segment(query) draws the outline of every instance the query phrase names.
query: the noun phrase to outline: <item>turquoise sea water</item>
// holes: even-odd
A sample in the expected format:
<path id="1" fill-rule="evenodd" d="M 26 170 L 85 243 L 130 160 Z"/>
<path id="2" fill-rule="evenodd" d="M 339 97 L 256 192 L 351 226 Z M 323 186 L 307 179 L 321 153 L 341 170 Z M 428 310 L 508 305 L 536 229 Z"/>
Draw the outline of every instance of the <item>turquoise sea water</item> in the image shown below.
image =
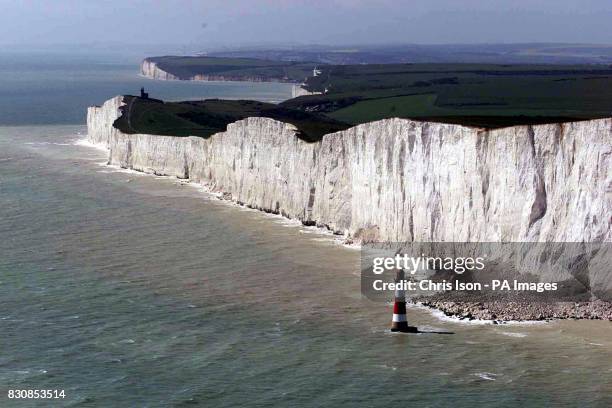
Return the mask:
<path id="1" fill-rule="evenodd" d="M 289 88 L 278 84 L 200 84 L 151 82 L 138 77 L 132 64 L 99 61 L 80 69 L 70 58 L 28 68 L 1 58 L 0 66 L 0 176 L 0 406 L 158 407 L 175 406 L 231 407 L 387 406 L 398 404 L 417 407 L 607 407 L 612 405 L 612 327 L 606 322 L 573 321 L 526 325 L 476 325 L 443 320 L 425 310 L 409 309 L 409 319 L 423 329 L 453 331 L 454 335 L 396 335 L 387 331 L 392 309 L 360 297 L 359 252 L 339 245 L 329 236 L 272 216 L 226 204 L 181 181 L 132 173 L 103 166 L 106 153 L 76 143 L 84 137 L 84 111 L 87 104 L 100 103 L 117 93 L 136 92 L 143 83 L 155 95 L 177 99 L 212 95 L 245 96 L 271 100 L 284 98 Z M 65 389 L 65 399 L 52 401 L 8 400 L 8 389 Z M 30 76 L 21 87 L 31 95 L 12 99 L 11 94 L 19 89 L 11 78 L 19 78 L 22 71 Z M 56 102 L 45 111 L 45 101 L 55 94 Z M 38 92 L 49 77 L 59 80 Z M 69 72 L 80 81 L 61 80 Z"/>

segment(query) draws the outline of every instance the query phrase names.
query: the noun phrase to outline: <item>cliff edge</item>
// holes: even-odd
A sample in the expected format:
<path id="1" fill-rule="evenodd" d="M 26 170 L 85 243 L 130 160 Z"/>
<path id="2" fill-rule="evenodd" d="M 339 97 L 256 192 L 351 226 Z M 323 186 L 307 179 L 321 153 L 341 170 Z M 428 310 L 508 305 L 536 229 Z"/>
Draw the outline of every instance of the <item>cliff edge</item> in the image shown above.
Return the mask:
<path id="1" fill-rule="evenodd" d="M 141 63 L 140 67 L 140 71 L 141 75 L 152 79 L 167 80 L 177 80 L 181 79 L 174 75 L 167 72 L 158 67 L 157 63 L 154 62 L 147 59 L 144 59 Z"/>

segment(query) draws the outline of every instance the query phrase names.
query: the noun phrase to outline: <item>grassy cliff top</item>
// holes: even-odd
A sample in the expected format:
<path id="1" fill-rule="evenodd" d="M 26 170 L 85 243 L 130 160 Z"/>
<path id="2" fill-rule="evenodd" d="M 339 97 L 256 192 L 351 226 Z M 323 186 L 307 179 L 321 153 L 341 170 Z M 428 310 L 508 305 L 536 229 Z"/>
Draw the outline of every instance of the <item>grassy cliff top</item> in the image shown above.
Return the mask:
<path id="1" fill-rule="evenodd" d="M 326 134 L 346 129 L 352 125 L 315 113 L 286 108 L 273 104 L 247 100 L 227 100 L 211 99 L 199 101 L 167 102 L 155 99 L 145 99 L 133 96 L 124 96 L 126 105 L 122 107 L 122 116 L 115 121 L 114 126 L 125 133 L 139 133 L 178 136 L 197 136 L 207 138 L 216 133 L 225 131 L 228 124 L 250 117 L 265 117 L 292 124 L 298 129 L 298 137 L 309 142 L 320 140 Z"/>

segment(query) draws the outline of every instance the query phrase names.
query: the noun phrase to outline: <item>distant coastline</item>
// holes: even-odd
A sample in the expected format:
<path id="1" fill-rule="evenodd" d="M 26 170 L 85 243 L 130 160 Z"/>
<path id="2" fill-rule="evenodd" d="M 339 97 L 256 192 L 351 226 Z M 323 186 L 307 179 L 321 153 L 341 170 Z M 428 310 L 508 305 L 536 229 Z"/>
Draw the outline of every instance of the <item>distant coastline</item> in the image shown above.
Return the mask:
<path id="1" fill-rule="evenodd" d="M 267 76 L 249 75 L 225 75 L 203 74 L 198 74 L 180 77 L 161 68 L 157 62 L 146 57 L 140 64 L 140 75 L 146 78 L 157 80 L 172 81 L 199 81 L 210 82 L 214 81 L 225 82 L 254 82 L 258 83 L 265 82 L 272 82 L 293 84 L 291 98 L 307 95 L 314 95 L 319 93 L 307 91 L 304 87 L 304 82 L 289 78 Z"/>
<path id="2" fill-rule="evenodd" d="M 260 82 L 270 82 L 291 83 L 298 84 L 298 81 L 287 78 L 281 78 L 267 77 L 252 75 L 224 75 L 202 74 L 197 74 L 185 77 L 180 77 L 164 70 L 159 67 L 157 63 L 148 59 L 144 59 L 141 64 L 140 71 L 141 75 L 152 79 L 167 80 L 201 81 L 227 81 Z"/>

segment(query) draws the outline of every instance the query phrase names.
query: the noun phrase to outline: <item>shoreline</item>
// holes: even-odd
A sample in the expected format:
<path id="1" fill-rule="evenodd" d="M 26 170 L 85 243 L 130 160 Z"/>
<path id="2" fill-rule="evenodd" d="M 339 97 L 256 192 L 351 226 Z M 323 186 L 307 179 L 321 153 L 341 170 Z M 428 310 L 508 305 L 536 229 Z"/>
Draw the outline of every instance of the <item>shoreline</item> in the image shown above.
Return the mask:
<path id="1" fill-rule="evenodd" d="M 416 302 L 408 301 L 406 305 L 408 309 L 414 309 L 424 311 L 440 321 L 445 322 L 464 325 L 484 326 L 487 325 L 514 326 L 520 326 L 541 325 L 553 322 L 553 319 L 545 320 L 510 320 L 480 319 L 481 318 L 466 319 L 456 315 L 448 314 L 443 310 L 434 307 L 426 306 L 420 302 Z"/>
<path id="2" fill-rule="evenodd" d="M 112 169 L 116 172 L 121 173 L 131 174 L 139 176 L 151 176 L 155 178 L 175 181 L 178 184 L 192 187 L 209 196 L 217 202 L 245 211 L 254 212 L 263 216 L 278 220 L 282 220 L 284 225 L 300 228 L 305 233 L 315 233 L 329 237 L 331 242 L 335 245 L 341 246 L 347 249 L 356 250 L 362 249 L 360 243 L 355 242 L 346 236 L 335 232 L 326 227 L 317 225 L 309 225 L 298 219 L 287 217 L 282 214 L 263 210 L 229 198 L 222 192 L 215 191 L 211 186 L 200 182 L 169 175 L 162 175 L 129 168 L 126 168 L 106 162 L 97 163 L 101 166 Z M 109 149 L 105 146 L 101 144 L 91 142 L 86 138 L 79 138 L 72 143 L 73 145 L 91 148 L 105 153 L 109 153 Z"/>
<path id="3" fill-rule="evenodd" d="M 248 79 L 241 80 L 237 79 L 232 79 L 228 80 L 222 79 L 188 79 L 170 78 L 166 79 L 162 78 L 158 78 L 144 74 L 138 72 L 138 76 L 144 79 L 153 81 L 176 82 L 188 82 L 221 84 L 228 83 L 232 83 L 236 84 L 243 83 L 255 84 L 270 83 L 290 85 L 292 86 L 291 94 L 289 98 L 271 102 L 274 103 L 280 103 L 300 96 L 309 95 L 316 95 L 321 93 L 307 91 L 300 83 L 284 81 L 255 81 Z M 225 97 L 224 99 L 233 100 L 239 100 L 244 98 L 237 98 Z M 201 98 L 195 98 L 192 100 L 201 100 Z M 182 101 L 191 99 L 176 99 Z"/>
<path id="4" fill-rule="evenodd" d="M 291 79 L 251 76 L 229 76 L 219 75 L 197 74 L 187 78 L 183 78 L 159 68 L 156 62 L 151 61 L 146 58 L 140 63 L 140 70 L 139 74 L 150 79 L 165 80 L 188 81 L 192 81 L 213 82 L 211 81 L 226 82 L 230 81 L 237 82 L 254 82 L 259 83 L 263 82 L 276 83 L 283 83 L 299 85 L 299 81 Z"/>
<path id="5" fill-rule="evenodd" d="M 401 199 L 393 208 L 405 208 L 411 197 L 423 195 L 414 183 L 402 184 L 401 176 L 408 171 L 418 174 L 423 170 L 423 185 L 426 197 L 430 187 L 449 196 L 445 201 L 462 201 L 464 194 L 437 184 L 441 180 L 457 179 L 477 194 L 477 207 L 486 212 L 491 191 L 481 190 L 477 182 L 481 176 L 488 180 L 488 172 L 476 171 L 471 166 L 474 161 L 488 162 L 488 168 L 497 168 L 497 161 L 507 162 L 506 141 L 513 136 L 515 158 L 522 166 L 511 166 L 504 177 L 519 178 L 526 172 L 532 172 L 539 155 L 527 154 L 533 150 L 551 157 L 549 151 L 575 152 L 586 168 L 594 168 L 595 162 L 586 154 L 609 148 L 599 143 L 589 143 L 598 134 L 607 132 L 610 119 L 571 123 L 563 126 L 548 125 L 524 126 L 487 132 L 487 145 L 478 144 L 483 135 L 468 128 L 391 119 L 375 122 L 327 135 L 319 144 L 307 144 L 296 138 L 292 127 L 280 122 L 263 118 L 250 118 L 230 124 L 227 131 L 207 139 L 122 133 L 111 126 L 122 103 L 122 97 L 117 97 L 88 112 L 88 140 L 106 144 L 109 163 L 141 173 L 174 177 L 184 183 L 196 183 L 219 199 L 240 207 L 284 218 L 306 227 L 315 226 L 329 234 L 334 233 L 342 244 L 374 241 L 413 241 L 431 242 L 448 241 L 459 234 L 453 212 L 437 214 L 437 226 L 444 222 L 451 223 L 445 228 L 438 227 L 436 235 L 424 236 L 410 232 L 426 230 L 429 225 L 422 216 L 439 208 L 429 200 L 421 200 L 418 208 L 390 213 L 390 203 L 377 201 L 377 196 Z M 541 308 L 538 313 L 521 313 L 525 307 L 513 313 L 459 299 L 450 304 L 448 295 L 441 299 L 429 299 L 423 304 L 457 318 L 504 321 L 573 318 L 611 320 L 610 305 L 591 311 L 593 304 L 588 303 L 572 309 L 567 306 Z M 552 233 L 559 237 L 560 229 L 553 229 L 549 219 L 557 213 L 568 216 L 568 229 L 578 215 L 547 199 L 548 209 L 533 223 L 523 219 L 525 238 L 516 230 L 516 241 L 531 241 L 536 234 L 544 241 Z M 467 159 L 465 171 L 455 171 L 446 166 L 433 167 L 441 176 L 426 184 L 431 170 L 409 167 L 432 154 L 431 149 L 449 161 L 458 155 L 454 147 L 462 148 L 475 157 Z M 469 211 L 471 219 L 460 218 L 473 239 L 487 239 L 485 234 L 497 221 L 494 217 L 485 223 L 476 211 Z M 538 183 L 529 183 L 515 194 L 527 197 L 524 206 L 519 199 L 515 213 L 530 208 L 544 198 Z M 568 186 L 540 170 L 547 186 L 548 197 L 564 195 Z M 601 277 L 591 280 L 589 290 L 609 284 Z M 498 199 L 508 196 L 508 189 L 493 183 Z M 263 144 L 273 146 L 273 150 L 264 155 L 256 154 Z M 586 241 L 598 231 L 582 230 Z M 371 189 L 358 188 L 365 179 L 370 180 Z M 595 173 L 587 173 L 598 184 L 603 180 Z M 403 152 L 399 158 L 383 153 L 386 148 L 395 155 Z M 371 148 L 375 140 L 379 145 L 379 154 Z M 353 165 L 360 162 L 373 163 L 366 167 Z M 391 148 L 404 142 L 405 150 Z M 397 163 L 404 164 L 403 171 L 398 174 Z M 557 132 L 564 132 L 564 138 L 556 139 Z M 409 232 L 396 226 L 410 225 Z M 358 140 L 360 144 L 350 144 L 347 140 Z M 552 160 L 547 167 L 558 168 Z M 476 236 L 474 226 L 483 230 Z M 290 155 L 295 161 L 282 160 Z M 575 162 L 570 170 L 582 164 Z M 589 188 L 593 195 L 600 191 Z M 479 177 L 467 177 L 468 172 Z M 470 242 L 470 235 L 463 238 Z"/>
<path id="6" fill-rule="evenodd" d="M 163 70 L 158 67 L 157 63 L 150 61 L 145 58 L 140 65 L 140 70 L 138 74 L 141 77 L 152 80 L 171 81 L 198 82 L 215 82 L 220 83 L 227 82 L 270 83 L 279 83 L 292 85 L 291 96 L 285 100 L 293 99 L 299 96 L 321 94 L 318 92 L 310 92 L 303 87 L 304 83 L 299 81 L 280 78 L 244 77 L 228 77 L 217 75 L 197 75 L 187 78 L 181 78 Z"/>
<path id="7" fill-rule="evenodd" d="M 159 175 L 138 170 L 125 168 L 105 162 L 101 162 L 97 164 L 102 167 L 112 169 L 112 172 L 130 174 L 137 176 L 150 176 L 156 179 L 169 180 L 181 185 L 194 188 L 221 204 L 243 211 L 252 212 L 267 218 L 271 221 L 278 220 L 283 221 L 282 226 L 297 228 L 305 234 L 313 232 L 327 237 L 331 245 L 337 245 L 350 250 L 361 250 L 361 244 L 346 237 L 341 239 L 328 228 L 317 226 L 308 226 L 299 220 L 287 217 L 281 214 L 264 211 L 224 197 L 224 192 L 216 192 L 207 185 L 187 179 L 183 179 L 175 176 Z M 440 321 L 458 324 L 483 325 L 523 325 L 544 324 L 550 320 L 539 321 L 535 320 L 513 320 L 501 321 L 492 319 L 478 318 L 465 319 L 461 316 L 448 313 L 444 309 L 426 305 L 422 302 L 407 301 L 407 307 L 424 311 Z M 86 137 L 75 140 L 74 145 L 85 147 L 108 153 L 109 149 L 103 145 L 91 142 Z"/>
<path id="8" fill-rule="evenodd" d="M 591 320 L 612 321 L 612 303 L 601 300 L 578 302 L 558 302 L 550 303 L 519 301 L 502 301 L 498 300 L 486 301 L 458 301 L 452 300 L 452 295 L 445 297 L 443 293 L 431 297 L 434 299 L 418 298 L 416 303 L 425 308 L 438 311 L 448 318 L 458 319 L 460 321 L 488 321 L 494 324 L 504 324 L 508 322 L 520 321 L 543 322 L 557 320 Z"/>
<path id="9" fill-rule="evenodd" d="M 562 302 L 544 305 L 540 304 L 535 305 L 521 304 L 521 311 L 517 313 L 517 307 L 508 309 L 508 303 L 498 302 L 491 304 L 479 302 L 459 302 L 450 300 L 441 294 L 438 299 L 430 300 L 423 298 L 408 301 L 408 307 L 415 308 L 426 311 L 439 320 L 464 324 L 487 325 L 516 325 L 539 324 L 557 320 L 593 320 L 612 321 L 612 303 L 598 300 L 593 302 L 576 302 L 577 307 L 571 308 L 572 302 Z M 282 220 L 284 226 L 297 227 L 306 233 L 313 232 L 327 237 L 332 245 L 338 245 L 351 250 L 361 250 L 361 245 L 345 235 L 339 235 L 327 228 L 320 226 L 307 225 L 299 220 L 287 217 L 281 214 L 262 210 L 228 198 L 226 193 L 214 191 L 211 186 L 198 182 L 173 176 L 163 175 L 132 169 L 128 169 L 101 161 L 100 166 L 110 168 L 117 172 L 132 174 L 140 176 L 151 176 L 155 178 L 175 181 L 179 184 L 197 189 L 220 203 L 245 211 L 256 212 L 273 220 Z M 75 140 L 74 145 L 91 148 L 108 153 L 109 149 L 102 145 L 91 142 L 85 138 Z M 537 307 L 538 316 L 533 315 L 533 307 Z M 594 305 L 595 311 L 591 314 L 587 313 Z M 525 315 L 525 309 L 531 312 Z"/>

